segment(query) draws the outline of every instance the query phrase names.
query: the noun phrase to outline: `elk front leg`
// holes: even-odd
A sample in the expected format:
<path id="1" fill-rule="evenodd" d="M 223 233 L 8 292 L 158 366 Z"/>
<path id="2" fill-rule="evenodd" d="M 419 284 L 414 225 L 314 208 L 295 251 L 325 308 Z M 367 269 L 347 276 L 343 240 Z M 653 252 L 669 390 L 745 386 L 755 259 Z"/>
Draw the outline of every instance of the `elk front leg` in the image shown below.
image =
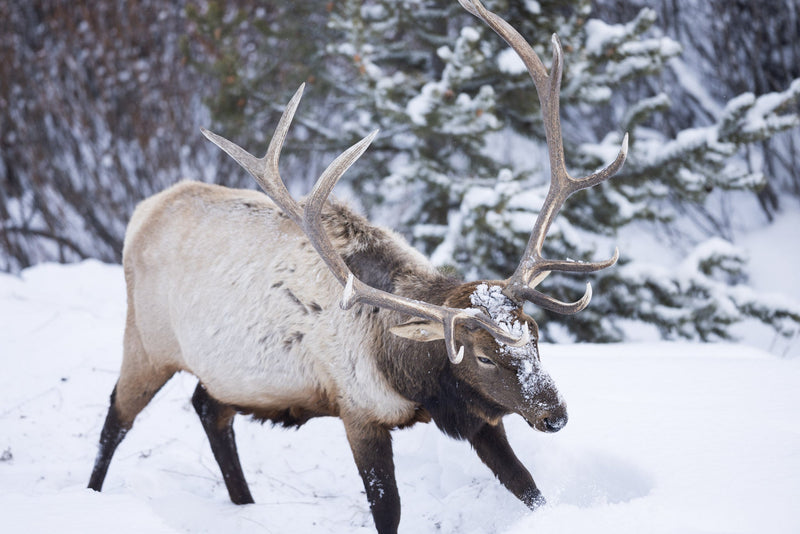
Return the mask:
<path id="1" fill-rule="evenodd" d="M 484 424 L 469 441 L 481 459 L 492 471 L 503 485 L 512 493 L 525 503 L 529 508 L 534 509 L 545 504 L 545 499 L 537 487 L 530 473 L 516 456 L 509 443 L 502 422 L 496 425 Z"/>
<path id="2" fill-rule="evenodd" d="M 359 473 L 363 481 L 376 528 L 379 534 L 396 534 L 400 518 L 400 500 L 395 478 L 391 438 L 390 431 L 378 425 L 357 425 L 345 423 L 347 435 Z"/>

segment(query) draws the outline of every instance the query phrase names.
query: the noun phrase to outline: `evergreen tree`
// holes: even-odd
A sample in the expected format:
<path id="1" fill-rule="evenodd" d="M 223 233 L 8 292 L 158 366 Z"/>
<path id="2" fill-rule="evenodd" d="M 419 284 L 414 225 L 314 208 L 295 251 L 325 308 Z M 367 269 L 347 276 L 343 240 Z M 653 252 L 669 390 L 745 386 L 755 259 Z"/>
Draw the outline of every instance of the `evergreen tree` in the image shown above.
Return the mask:
<path id="1" fill-rule="evenodd" d="M 766 183 L 763 174 L 752 170 L 739 155 L 749 145 L 762 142 L 797 125 L 799 120 L 792 107 L 800 94 L 799 79 L 784 91 L 758 96 L 746 93 L 730 100 L 711 126 L 684 129 L 671 140 L 644 125 L 650 113 L 668 108 L 668 98 L 663 94 L 645 99 L 631 107 L 620 121 L 632 137 L 630 156 L 622 173 L 610 186 L 589 192 L 587 201 L 593 213 L 593 221 L 616 229 L 645 219 L 670 224 L 689 214 L 696 225 L 704 225 L 705 235 L 731 238 L 705 207 L 709 196 L 716 191 L 757 190 Z M 570 320 L 570 328 L 579 338 L 621 340 L 623 333 L 613 317 L 640 319 L 657 326 L 663 335 L 703 339 L 729 338 L 734 324 L 752 316 L 774 327 L 777 332 L 788 337 L 796 334 L 800 320 L 800 307 L 781 300 L 759 300 L 746 285 L 747 277 L 744 253 L 731 245 L 721 246 L 716 237 L 697 245 L 673 272 L 653 264 L 631 265 L 618 270 L 599 274 L 599 283 L 612 293 L 600 292 L 590 311 Z M 583 145 L 590 167 L 600 165 L 616 148 L 616 143 L 605 138 L 601 143 Z M 729 265 L 723 278 L 718 276 L 719 265 Z M 613 35 L 615 31 L 602 28 L 601 35 Z M 605 43 L 600 48 L 617 47 L 617 43 Z M 682 233 L 678 239 L 692 241 L 688 235 Z M 659 273 L 643 277 L 642 273 Z M 623 264 L 631 261 L 623 257 Z"/>
<path id="2" fill-rule="evenodd" d="M 473 20 L 466 19 L 451 45 L 436 50 L 443 67 L 427 82 L 422 71 L 387 70 L 371 51 L 381 50 L 379 33 L 369 34 L 370 25 L 357 25 L 355 34 L 345 33 L 345 51 L 353 43 L 369 43 L 358 53 L 364 65 L 359 107 L 378 123 L 388 121 L 390 153 L 382 162 L 383 172 L 362 178 L 361 191 L 383 192 L 373 196 L 372 213 L 393 208 L 405 232 L 440 265 L 450 264 L 470 276 L 507 276 L 515 267 L 547 189 L 542 128 L 536 96 L 526 72 L 501 40 Z M 672 222 L 691 206 L 702 206 L 713 190 L 757 189 L 764 181 L 734 157 L 746 145 L 764 140 L 797 124 L 789 106 L 798 94 L 796 83 L 785 92 L 755 97 L 747 94 L 731 101 L 712 126 L 682 130 L 671 140 L 646 125 L 652 114 L 669 110 L 669 99 L 663 92 L 629 104 L 624 115 L 592 110 L 613 101 L 622 84 L 660 72 L 667 61 L 681 53 L 679 44 L 652 31 L 656 12 L 643 8 L 629 23 L 610 25 L 589 17 L 589 2 L 561 2 L 556 9 L 541 2 L 486 2 L 530 39 L 541 58 L 549 58 L 549 36 L 554 30 L 560 35 L 566 51 L 562 106 L 568 164 L 579 174 L 591 172 L 615 157 L 624 130 L 631 134 L 631 151 L 623 173 L 606 185 L 577 195 L 554 223 L 544 249 L 549 257 L 588 260 L 600 254 L 591 244 L 609 244 L 620 227 L 643 221 Z M 544 316 L 545 331 L 559 323 L 573 338 L 608 341 L 623 339 L 626 318 L 653 323 L 664 335 L 706 339 L 730 337 L 731 324 L 754 316 L 789 336 L 800 317 L 790 303 L 760 301 L 743 284 L 746 278 L 740 250 L 704 243 L 692 252 L 676 273 L 636 265 L 623 255 L 622 268 L 593 275 L 600 294 L 589 309 L 574 317 Z M 564 300 L 582 294 L 583 280 L 556 274 L 543 284 L 544 290 Z M 411 2 L 376 8 L 370 13 L 393 14 L 385 20 L 402 21 L 401 11 L 420 3 Z M 505 142 L 516 143 L 529 157 L 518 157 L 510 150 L 497 150 Z M 723 280 L 716 278 L 717 265 L 736 265 Z M 636 272 L 657 272 L 661 291 L 654 291 L 654 276 L 631 276 Z M 621 125 L 608 132 L 608 123 Z M 592 137 L 602 131 L 600 142 Z"/>
<path id="3" fill-rule="evenodd" d="M 496 172 L 496 162 L 483 151 L 486 135 L 498 128 L 499 123 L 493 112 L 495 107 L 494 91 L 488 84 L 475 88 L 473 81 L 476 69 L 489 59 L 481 48 L 481 33 L 474 27 L 464 27 L 450 46 L 443 45 L 436 48 L 434 57 L 423 58 L 413 49 L 414 43 L 397 41 L 378 48 L 372 43 L 383 34 L 383 26 L 399 27 L 403 24 L 420 28 L 444 17 L 430 8 L 424 9 L 421 2 L 397 3 L 384 1 L 370 10 L 373 19 L 369 24 L 351 26 L 357 31 L 345 34 L 347 40 L 337 48 L 348 53 L 357 42 L 369 43 L 356 52 L 362 64 L 356 85 L 361 93 L 354 103 L 369 120 L 367 124 L 380 124 L 383 131 L 371 157 L 352 183 L 369 206 L 380 206 L 381 210 L 390 209 L 403 229 L 414 229 L 416 241 L 429 250 L 441 240 L 441 234 L 448 224 L 447 216 L 463 194 L 464 176 L 481 176 Z M 447 28 L 444 24 L 438 39 L 429 39 L 435 42 L 446 42 Z M 394 61 L 387 65 L 380 61 L 388 50 Z M 383 15 L 381 23 L 375 25 L 374 16 Z M 348 30 L 348 24 L 343 20 L 342 28 Z"/>

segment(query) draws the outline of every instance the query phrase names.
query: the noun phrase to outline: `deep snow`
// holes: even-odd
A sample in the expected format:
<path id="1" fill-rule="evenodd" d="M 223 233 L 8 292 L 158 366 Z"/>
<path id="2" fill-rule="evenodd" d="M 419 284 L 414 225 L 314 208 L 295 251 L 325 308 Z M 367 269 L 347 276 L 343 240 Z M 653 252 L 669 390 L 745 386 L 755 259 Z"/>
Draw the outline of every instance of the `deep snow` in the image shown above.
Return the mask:
<path id="1" fill-rule="evenodd" d="M 570 423 L 554 436 L 536 432 L 514 415 L 506 419 L 512 445 L 533 474 L 550 504 L 532 514 L 497 483 L 465 443 L 448 439 L 431 424 L 395 432 L 395 456 L 403 509 L 401 532 L 520 533 L 800 533 L 797 499 L 800 492 L 800 359 L 781 359 L 760 350 L 737 344 L 630 343 L 615 345 L 541 345 L 542 360 L 570 405 Z M 91 261 L 69 266 L 46 264 L 24 271 L 22 279 L 0 274 L 0 525 L 2 533 L 66 533 L 285 532 L 314 533 L 374 532 L 366 501 L 339 420 L 316 419 L 297 431 L 279 429 L 238 418 L 236 426 L 242 462 L 257 504 L 240 507 L 231 504 L 190 401 L 195 382 L 185 374 L 172 379 L 142 414 L 112 462 L 103 494 L 85 489 L 120 358 L 125 299 L 121 268 Z"/>

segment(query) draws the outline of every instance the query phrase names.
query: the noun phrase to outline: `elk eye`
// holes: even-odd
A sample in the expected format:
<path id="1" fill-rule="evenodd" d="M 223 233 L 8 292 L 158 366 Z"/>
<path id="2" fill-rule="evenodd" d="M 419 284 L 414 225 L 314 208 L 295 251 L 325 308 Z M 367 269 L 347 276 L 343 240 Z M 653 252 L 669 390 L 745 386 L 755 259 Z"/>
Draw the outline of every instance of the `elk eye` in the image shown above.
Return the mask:
<path id="1" fill-rule="evenodd" d="M 496 366 L 495 362 L 490 359 L 485 357 L 480 356 L 477 358 L 479 362 L 485 365 L 492 366 Z"/>

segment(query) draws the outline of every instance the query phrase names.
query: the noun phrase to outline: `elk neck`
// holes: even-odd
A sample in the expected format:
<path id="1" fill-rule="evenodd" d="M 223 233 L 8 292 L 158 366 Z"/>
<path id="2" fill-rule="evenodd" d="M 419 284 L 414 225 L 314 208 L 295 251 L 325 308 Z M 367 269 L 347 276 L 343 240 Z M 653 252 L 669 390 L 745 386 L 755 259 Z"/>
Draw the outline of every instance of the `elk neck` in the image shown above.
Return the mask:
<path id="1" fill-rule="evenodd" d="M 381 310 L 373 315 L 382 327 L 383 333 L 376 342 L 375 355 L 379 369 L 397 392 L 420 406 L 415 418 L 406 424 L 433 419 L 439 428 L 456 439 L 470 438 L 488 420 L 497 420 L 507 412 L 481 395 L 467 384 L 454 376 L 443 341 L 417 342 L 395 336 L 389 332 L 389 328 L 413 318 L 388 310 Z M 348 268 L 364 283 L 381 290 L 437 305 L 469 303 L 469 295 L 476 284 L 464 284 L 462 280 L 441 273 L 393 232 L 373 225 L 342 204 L 334 203 L 322 213 L 326 228 L 333 242 L 337 244 L 340 252 Z"/>

